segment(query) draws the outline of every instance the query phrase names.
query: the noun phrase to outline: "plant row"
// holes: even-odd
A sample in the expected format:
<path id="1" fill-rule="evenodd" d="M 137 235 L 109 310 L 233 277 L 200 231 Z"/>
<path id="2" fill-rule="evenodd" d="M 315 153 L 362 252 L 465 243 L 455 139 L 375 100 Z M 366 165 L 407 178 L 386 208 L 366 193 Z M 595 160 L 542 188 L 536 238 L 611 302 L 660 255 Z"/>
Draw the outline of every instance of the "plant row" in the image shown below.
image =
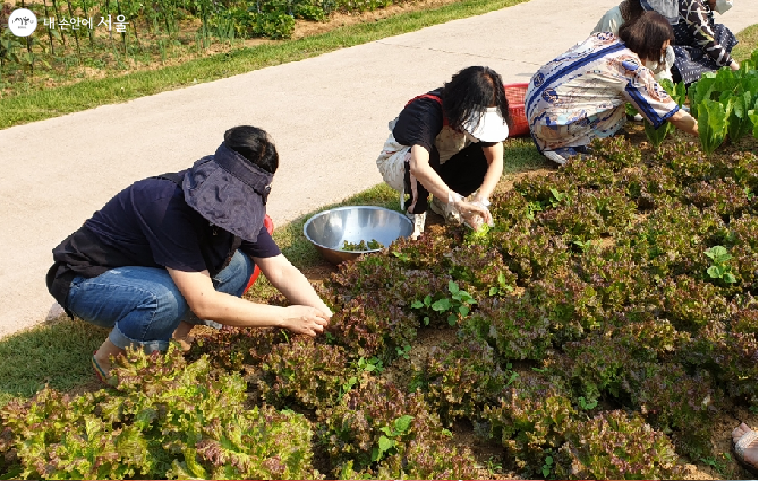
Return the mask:
<path id="1" fill-rule="evenodd" d="M 366 255 L 341 267 L 319 291 L 335 313 L 325 333 L 317 338 L 292 337 L 282 330 L 239 329 L 203 336 L 185 359 L 174 350 L 164 357 L 132 353 L 116 372 L 120 389 L 72 398 L 45 389 L 32 400 L 14 402 L 2 410 L 0 473 L 30 478 L 224 478 L 473 479 L 487 477 L 483 461 L 456 442 L 458 426 L 470 426 L 479 441 L 502 446 L 504 466 L 523 477 L 571 479 L 671 479 L 683 476 L 684 463 L 714 456 L 712 433 L 720 415 L 738 406 L 758 411 L 758 236 L 758 157 L 750 152 L 707 156 L 694 143 L 667 142 L 657 149 L 641 150 L 620 137 L 595 143 L 593 156 L 546 176 L 526 177 L 491 201 L 496 226 L 483 236 L 453 226 L 413 241 L 400 240 L 381 253 Z M 420 342 L 437 332 L 445 340 L 419 350 Z"/>

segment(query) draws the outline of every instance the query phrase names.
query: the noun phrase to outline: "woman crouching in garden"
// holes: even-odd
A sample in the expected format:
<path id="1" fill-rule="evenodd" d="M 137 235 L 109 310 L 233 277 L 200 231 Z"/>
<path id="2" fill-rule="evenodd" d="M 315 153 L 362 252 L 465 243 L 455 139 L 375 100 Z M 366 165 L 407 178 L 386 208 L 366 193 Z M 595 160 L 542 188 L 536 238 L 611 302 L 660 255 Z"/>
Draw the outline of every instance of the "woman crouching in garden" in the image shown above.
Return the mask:
<path id="1" fill-rule="evenodd" d="M 191 169 L 149 178 L 134 183 L 115 196 L 53 251 L 54 264 L 47 276 L 48 289 L 69 315 L 111 330 L 110 334 L 93 356 L 93 367 L 103 381 L 108 381 L 112 357 L 124 353 L 127 346 L 141 347 L 147 352 L 166 350 L 172 337 L 187 341 L 189 330 L 196 324 L 218 324 L 236 326 L 273 326 L 312 336 L 322 332 L 332 314 L 302 273 L 285 258 L 264 226 L 266 203 L 274 173 L 279 166 L 279 157 L 273 142 L 265 131 L 251 126 L 239 126 L 225 132 L 223 142 L 213 155 L 199 159 Z M 256 264 L 271 283 L 287 297 L 293 306 L 281 307 L 254 303 L 241 298 Z"/>
<path id="2" fill-rule="evenodd" d="M 594 139 L 614 135 L 626 122 L 625 103 L 631 103 L 656 129 L 666 122 L 694 136 L 698 135 L 697 121 L 679 107 L 667 92 L 656 82 L 653 72 L 646 66 L 662 62 L 674 36 L 672 27 L 667 19 L 656 12 L 647 11 L 631 24 L 624 24 L 618 37 L 608 32 L 596 33 L 539 69 L 531 79 L 526 94 L 526 111 L 532 137 L 540 152 L 555 163 L 564 164 L 569 157 L 587 153 L 587 145 Z"/>

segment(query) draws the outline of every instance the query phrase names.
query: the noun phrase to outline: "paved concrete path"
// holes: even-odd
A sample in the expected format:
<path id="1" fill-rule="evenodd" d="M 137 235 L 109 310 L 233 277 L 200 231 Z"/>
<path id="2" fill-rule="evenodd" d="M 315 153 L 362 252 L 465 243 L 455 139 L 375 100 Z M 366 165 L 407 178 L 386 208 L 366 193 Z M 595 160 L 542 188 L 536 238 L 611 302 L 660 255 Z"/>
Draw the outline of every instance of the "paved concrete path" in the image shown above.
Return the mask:
<path id="1" fill-rule="evenodd" d="M 0 131 L 0 155 L 4 168 L 0 177 L 0 217 L 3 221 L 0 238 L 4 258 L 0 262 L 0 337 L 43 322 L 53 302 L 44 285 L 44 275 L 51 262 L 51 249 L 121 189 L 140 178 L 189 167 L 197 158 L 215 151 L 226 129 L 239 124 L 252 124 L 266 129 L 274 137 L 283 162 L 275 177 L 268 209 L 278 227 L 325 204 L 335 203 L 382 181 L 374 161 L 388 133 L 387 125 L 408 99 L 440 85 L 468 65 L 488 65 L 500 73 L 506 83 L 528 82 L 534 70 L 588 35 L 600 17 L 620 0 L 535 0 L 469 19 L 459 20 L 309 59 L 255 71 L 212 82 Z M 758 0 L 738 0 L 732 10 L 718 19 L 736 32 L 758 22 Z"/>

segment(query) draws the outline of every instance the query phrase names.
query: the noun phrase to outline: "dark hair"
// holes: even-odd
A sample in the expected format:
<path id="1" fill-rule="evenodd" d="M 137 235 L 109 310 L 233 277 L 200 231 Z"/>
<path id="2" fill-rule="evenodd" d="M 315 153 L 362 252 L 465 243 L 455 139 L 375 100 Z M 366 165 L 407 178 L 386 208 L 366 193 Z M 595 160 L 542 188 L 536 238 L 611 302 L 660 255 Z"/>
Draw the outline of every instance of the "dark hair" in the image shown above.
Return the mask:
<path id="1" fill-rule="evenodd" d="M 634 22 L 639 19 L 639 18 L 645 10 L 643 8 L 639 0 L 623 0 L 619 7 L 621 11 L 624 24 L 630 24 Z"/>
<path id="2" fill-rule="evenodd" d="M 646 11 L 634 22 L 630 24 L 624 24 L 621 28 L 619 34 L 620 39 L 624 42 L 625 46 L 638 55 L 641 59 L 658 60 L 660 59 L 664 43 L 668 40 L 673 41 L 674 37 L 673 28 L 667 19 L 662 15 L 656 12 L 650 11 Z"/>
<path id="3" fill-rule="evenodd" d="M 493 105 L 497 106 L 503 119 L 510 125 L 509 106 L 504 90 L 501 76 L 492 69 L 482 66 L 472 66 L 464 69 L 455 74 L 450 81 L 444 85 L 442 90 L 443 110 L 451 128 L 461 131 L 463 125 L 471 116 L 484 112 L 486 108 Z"/>
<path id="4" fill-rule="evenodd" d="M 237 152 L 253 164 L 269 173 L 273 174 L 279 166 L 279 156 L 273 143 L 266 132 L 264 130 L 248 125 L 243 125 L 227 130 L 224 134 L 224 144 L 229 148 Z"/>

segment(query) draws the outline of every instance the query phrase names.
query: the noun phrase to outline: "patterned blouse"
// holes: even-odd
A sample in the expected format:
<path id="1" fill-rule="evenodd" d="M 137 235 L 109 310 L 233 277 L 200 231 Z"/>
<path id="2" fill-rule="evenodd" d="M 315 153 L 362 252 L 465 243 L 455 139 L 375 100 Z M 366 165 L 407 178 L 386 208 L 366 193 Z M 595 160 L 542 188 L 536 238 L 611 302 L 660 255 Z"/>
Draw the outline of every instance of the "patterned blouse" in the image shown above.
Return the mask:
<path id="1" fill-rule="evenodd" d="M 526 95 L 526 112 L 532 136 L 540 151 L 587 145 L 593 138 L 612 136 L 626 121 L 624 103 L 631 103 L 654 127 L 658 127 L 680 109 L 678 105 L 655 80 L 652 72 L 642 65 L 639 56 L 631 51 L 615 36 L 607 31 L 594 34 L 544 66 L 531 78 Z"/>
<path id="2" fill-rule="evenodd" d="M 729 66 L 732 62 L 732 58 L 725 48 L 716 41 L 716 35 L 714 29 L 713 13 L 710 8 L 707 1 L 701 0 L 680 0 L 680 22 L 679 26 L 685 26 L 693 38 L 694 43 L 705 51 L 716 63 L 719 67 L 724 66 Z M 682 40 L 677 37 L 677 41 Z"/>

